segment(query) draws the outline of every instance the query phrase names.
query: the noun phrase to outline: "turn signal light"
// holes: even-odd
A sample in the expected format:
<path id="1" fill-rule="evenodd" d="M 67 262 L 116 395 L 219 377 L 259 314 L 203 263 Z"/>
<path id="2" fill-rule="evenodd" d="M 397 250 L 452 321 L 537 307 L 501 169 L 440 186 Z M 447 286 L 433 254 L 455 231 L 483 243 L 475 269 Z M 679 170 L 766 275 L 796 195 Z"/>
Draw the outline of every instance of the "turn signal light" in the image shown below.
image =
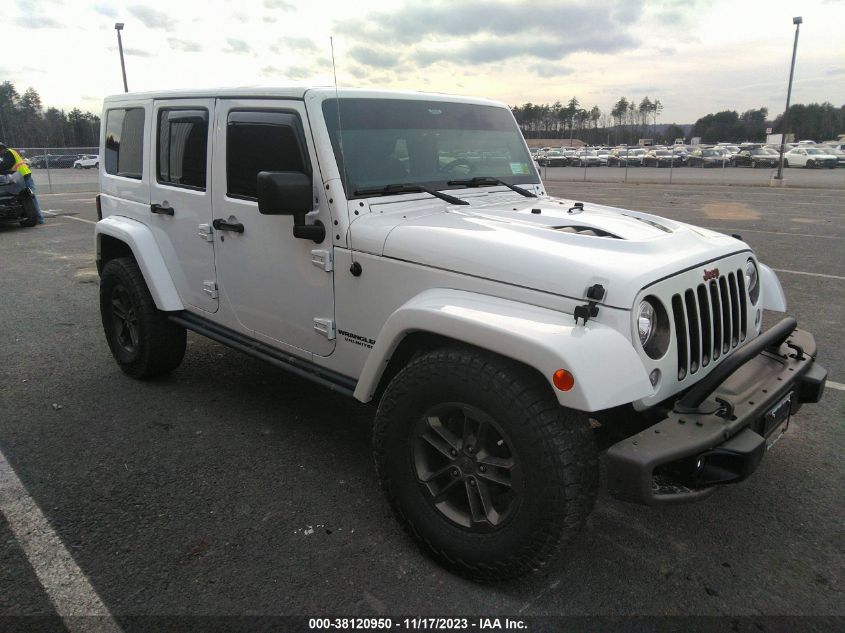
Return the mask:
<path id="1" fill-rule="evenodd" d="M 570 391 L 574 385 L 575 380 L 573 375 L 568 371 L 564 369 L 558 369 L 553 375 L 553 383 L 556 388 L 562 391 Z"/>

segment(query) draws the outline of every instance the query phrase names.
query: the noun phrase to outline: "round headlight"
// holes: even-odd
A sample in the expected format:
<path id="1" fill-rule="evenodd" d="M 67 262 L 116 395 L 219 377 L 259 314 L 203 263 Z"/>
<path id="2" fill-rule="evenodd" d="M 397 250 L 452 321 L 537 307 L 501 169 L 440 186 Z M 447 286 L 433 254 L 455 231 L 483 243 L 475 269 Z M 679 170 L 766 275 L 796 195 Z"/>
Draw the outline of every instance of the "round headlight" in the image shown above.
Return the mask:
<path id="1" fill-rule="evenodd" d="M 746 264 L 745 271 L 745 278 L 747 291 L 753 303 L 756 303 L 757 297 L 759 296 L 758 287 L 758 270 L 753 260 L 749 259 Z"/>
<path id="2" fill-rule="evenodd" d="M 640 303 L 637 319 L 638 332 L 640 341 L 645 348 L 653 336 L 655 331 L 655 309 L 649 301 L 645 300 Z"/>

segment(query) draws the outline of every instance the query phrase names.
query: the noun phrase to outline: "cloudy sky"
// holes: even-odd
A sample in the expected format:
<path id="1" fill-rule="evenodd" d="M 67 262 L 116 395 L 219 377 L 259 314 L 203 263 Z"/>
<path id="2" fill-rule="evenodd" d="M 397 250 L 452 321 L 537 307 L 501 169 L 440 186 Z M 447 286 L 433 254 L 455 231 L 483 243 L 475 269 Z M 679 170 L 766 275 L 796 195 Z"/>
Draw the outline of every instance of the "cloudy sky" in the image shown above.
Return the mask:
<path id="1" fill-rule="evenodd" d="M 25 52 L 0 59 L 0 80 L 12 80 L 21 93 L 28 85 L 37 88 L 45 105 L 100 111 L 103 96 L 123 90 L 113 23 L 122 21 L 129 90 L 252 85 L 331 84 L 330 37 L 334 38 L 338 80 L 341 86 L 383 87 L 478 95 L 512 103 L 566 101 L 575 94 L 584 106 L 597 105 L 606 112 L 620 96 L 659 98 L 665 107 L 661 122 L 688 123 L 711 111 L 767 106 L 772 115 L 783 110 L 794 31 L 792 16 L 803 15 L 792 102 L 830 101 L 837 105 L 845 104 L 845 0 L 751 1 L 743 0 L 400 0 L 236 0 L 29 0 L 3 3 L 5 49 Z"/>

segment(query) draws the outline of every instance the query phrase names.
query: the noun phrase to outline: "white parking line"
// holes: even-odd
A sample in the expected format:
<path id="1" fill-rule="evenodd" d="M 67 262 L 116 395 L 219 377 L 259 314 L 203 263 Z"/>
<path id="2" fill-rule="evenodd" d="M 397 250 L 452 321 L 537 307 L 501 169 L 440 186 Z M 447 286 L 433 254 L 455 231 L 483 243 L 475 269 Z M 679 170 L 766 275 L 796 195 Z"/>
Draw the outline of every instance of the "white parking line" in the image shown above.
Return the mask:
<path id="1" fill-rule="evenodd" d="M 826 380 L 826 386 L 840 391 L 845 391 L 845 384 L 843 384 L 836 382 L 828 380 L 827 382 Z"/>
<path id="2" fill-rule="evenodd" d="M 35 502 L 30 496 L 1 451 L 0 452 L 0 509 L 57 613 L 63 620 L 66 628 L 73 633 L 91 631 L 91 622 L 78 616 L 101 616 L 97 623 L 97 630 L 109 633 L 123 633 L 121 629 L 88 580 L 84 573 L 77 565 Z"/>
<path id="3" fill-rule="evenodd" d="M 845 281 L 845 277 L 841 276 L 827 274 L 798 271 L 783 269 L 773 269 L 774 271 L 782 273 L 802 275 L 841 280 Z"/>
<path id="4" fill-rule="evenodd" d="M 91 224 L 95 224 L 98 222 L 94 221 L 69 215 L 63 215 L 59 216 L 58 214 L 51 210 L 43 210 L 42 214 L 49 217 L 60 217 L 64 219 L 68 219 L 72 220 L 79 221 Z"/>

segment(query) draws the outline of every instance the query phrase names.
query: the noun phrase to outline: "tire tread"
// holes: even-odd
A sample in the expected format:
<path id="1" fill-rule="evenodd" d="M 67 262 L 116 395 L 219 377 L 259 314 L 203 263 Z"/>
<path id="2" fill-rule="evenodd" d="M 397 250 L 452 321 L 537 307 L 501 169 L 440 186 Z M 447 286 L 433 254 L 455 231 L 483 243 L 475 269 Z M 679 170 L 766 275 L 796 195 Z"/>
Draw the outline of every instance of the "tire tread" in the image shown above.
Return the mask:
<path id="1" fill-rule="evenodd" d="M 375 462 L 379 481 L 389 503 L 402 526 L 440 562 L 458 573 L 478 581 L 495 582 L 521 575 L 545 566 L 564 542 L 574 537 L 582 527 L 595 502 L 598 485 L 598 459 L 587 416 L 562 408 L 540 376 L 532 369 L 484 351 L 459 347 L 437 349 L 412 361 L 391 382 L 380 403 L 373 434 Z M 446 372 L 454 379 L 472 381 L 481 390 L 503 393 L 512 404 L 509 414 L 517 416 L 520 423 L 530 425 L 535 445 L 540 446 L 541 467 L 549 476 L 545 478 L 542 493 L 550 510 L 541 517 L 530 538 L 515 552 L 494 563 L 476 564 L 436 547 L 406 515 L 388 473 L 386 448 L 387 426 L 392 423 L 390 413 L 400 400 L 419 390 L 433 373 L 440 375 Z"/>

